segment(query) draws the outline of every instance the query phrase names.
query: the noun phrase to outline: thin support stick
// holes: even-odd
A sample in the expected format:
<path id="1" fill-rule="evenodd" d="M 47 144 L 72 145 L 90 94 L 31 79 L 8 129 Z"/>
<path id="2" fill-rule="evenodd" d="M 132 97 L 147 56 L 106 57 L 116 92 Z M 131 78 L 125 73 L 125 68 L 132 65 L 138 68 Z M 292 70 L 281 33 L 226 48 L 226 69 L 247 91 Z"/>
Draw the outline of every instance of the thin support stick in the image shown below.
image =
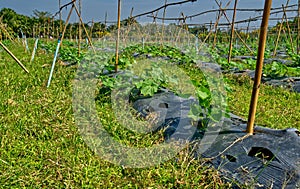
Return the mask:
<path id="1" fill-rule="evenodd" d="M 81 15 L 78 10 L 76 4 L 75 5 L 76 0 L 73 0 L 73 4 L 76 12 L 79 18 L 83 28 L 87 36 L 89 43 L 92 48 L 94 52 L 96 52 L 94 47 L 92 43 L 87 30 L 82 19 Z"/>
<path id="2" fill-rule="evenodd" d="M 228 59 L 228 63 L 230 63 L 231 59 L 231 57 L 233 45 L 232 45 L 234 37 L 234 30 L 235 30 L 234 26 L 236 15 L 237 1 L 239 0 L 235 0 L 234 9 L 232 20 L 231 29 L 231 34 L 229 48 Z"/>
<path id="3" fill-rule="evenodd" d="M 218 17 L 214 25 L 214 30 L 217 30 L 218 24 L 218 23 L 220 20 L 222 16 L 225 12 L 228 6 L 230 5 L 231 1 L 230 1 L 226 4 L 225 8 L 221 8 L 221 6 L 216 0 L 216 2 L 221 10 L 222 10 L 222 14 Z M 210 22 L 210 30 L 208 34 L 201 44 L 199 48 L 200 49 L 202 49 L 202 47 L 205 43 L 208 38 L 209 40 L 209 38 L 213 31 L 212 30 L 212 22 Z"/>
<path id="4" fill-rule="evenodd" d="M 25 67 L 20 61 L 21 60 L 19 60 L 14 56 L 12 52 L 10 52 L 8 48 L 3 44 L 2 43 L 0 40 L 0 44 L 9 55 L 18 63 L 25 72 L 29 73 L 29 72 Z"/>
<path id="5" fill-rule="evenodd" d="M 276 41 L 274 50 L 273 55 L 273 57 L 275 57 L 277 52 L 277 49 L 279 41 L 281 34 L 281 33 L 283 26 L 285 15 L 285 12 L 284 11 L 285 11 L 284 7 L 282 4 L 283 12 L 284 12 L 283 14 L 282 17 L 280 25 L 278 32 L 277 38 Z M 289 0 L 287 0 L 286 4 L 286 8 L 288 6 Z"/>
<path id="6" fill-rule="evenodd" d="M 279 41 L 280 38 L 283 25 L 284 16 L 282 16 L 282 20 L 279 27 L 276 41 L 275 46 L 273 53 L 273 57 L 275 57 L 277 52 L 277 49 Z"/>
<path id="7" fill-rule="evenodd" d="M 236 30 L 235 33 L 237 36 L 248 50 L 249 50 L 251 54 L 255 54 L 254 53 L 250 47 L 248 47 L 248 45 L 246 43 L 242 38 Z M 231 25 L 231 24 L 228 17 L 227 16 L 227 15 L 225 11 L 223 11 L 224 16 L 229 24 Z M 220 6 L 219 4 L 217 4 L 221 7 L 221 3 Z"/>
<path id="8" fill-rule="evenodd" d="M 73 5 L 69 13 L 64 27 L 61 38 L 61 43 L 60 43 L 61 45 L 64 38 L 65 33 L 67 28 L 68 22 L 69 24 L 70 17 L 74 8 L 74 5 Z"/>
<path id="9" fill-rule="evenodd" d="M 118 25 L 117 32 L 116 47 L 116 54 L 115 54 L 116 56 L 115 69 L 116 74 L 118 70 L 118 62 L 119 54 L 118 50 L 119 52 L 119 48 L 120 32 L 121 25 L 120 21 L 121 17 L 120 19 L 121 15 L 121 0 L 118 0 Z"/>
<path id="10" fill-rule="evenodd" d="M 93 33 L 94 21 L 94 19 L 92 19 L 92 20 L 92 24 L 90 30 L 90 38 L 93 38 L 93 34 L 92 36 Z"/>
<path id="11" fill-rule="evenodd" d="M 300 49 L 299 48 L 300 34 L 300 0 L 298 0 L 298 11 L 297 15 L 298 13 L 297 18 L 297 54 L 299 54 Z"/>
<path id="12" fill-rule="evenodd" d="M 259 43 L 257 60 L 256 67 L 254 82 L 252 94 L 250 107 L 249 112 L 247 127 L 247 133 L 251 135 L 253 135 L 254 129 L 254 124 L 256 111 L 260 86 L 262 73 L 263 64 L 265 48 L 267 36 L 268 27 L 268 23 L 271 9 L 272 1 L 273 0 L 266 0 L 265 3 L 264 9 L 263 18 L 261 25 L 260 38 Z"/>
<path id="13" fill-rule="evenodd" d="M 36 52 L 38 44 L 38 40 L 40 39 L 36 38 L 34 46 L 32 53 L 31 60 L 30 61 L 31 63 L 34 59 Z"/>
<path id="14" fill-rule="evenodd" d="M 163 44 L 164 32 L 164 22 L 165 20 L 164 19 L 166 15 L 166 10 L 167 6 L 166 8 L 167 0 L 165 0 L 163 14 L 162 26 L 161 39 L 161 46 Z"/>
<path id="15" fill-rule="evenodd" d="M 60 40 L 59 38 L 58 41 L 57 47 L 55 53 L 55 54 L 52 65 L 49 77 L 48 79 L 47 88 L 50 86 L 51 81 L 54 70 L 57 57 L 61 41 Z"/>
<path id="16" fill-rule="evenodd" d="M 62 32 L 62 17 L 61 8 L 60 10 L 61 6 L 61 0 L 59 0 L 59 13 L 60 27 L 60 32 Z"/>
<path id="17" fill-rule="evenodd" d="M 79 22 L 78 29 L 78 56 L 80 56 L 81 41 L 82 36 L 81 35 L 82 31 L 81 33 L 81 22 Z M 79 0 L 79 13 L 81 16 L 81 8 L 82 10 L 81 5 L 81 0 Z"/>
<path id="18" fill-rule="evenodd" d="M 216 22 L 215 29 L 215 31 L 213 43 L 213 47 L 217 46 L 216 45 L 217 38 L 218 28 L 217 30 L 219 22 L 220 21 Z M 222 10 L 221 4 L 220 6 L 220 12 L 219 10 L 217 19 L 218 20 L 222 17 L 223 13 L 221 10 Z"/>
<path id="19" fill-rule="evenodd" d="M 250 22 L 251 18 L 250 16 L 249 21 L 247 26 L 246 35 L 246 36 L 245 40 L 246 42 L 249 37 L 249 32 L 250 26 L 251 20 Z"/>
<path id="20" fill-rule="evenodd" d="M 287 15 L 286 12 L 286 8 L 282 5 L 283 10 L 284 12 L 284 16 L 286 21 L 288 33 L 291 45 L 292 54 L 293 52 L 294 54 L 294 50 L 293 41 L 290 28 Z"/>

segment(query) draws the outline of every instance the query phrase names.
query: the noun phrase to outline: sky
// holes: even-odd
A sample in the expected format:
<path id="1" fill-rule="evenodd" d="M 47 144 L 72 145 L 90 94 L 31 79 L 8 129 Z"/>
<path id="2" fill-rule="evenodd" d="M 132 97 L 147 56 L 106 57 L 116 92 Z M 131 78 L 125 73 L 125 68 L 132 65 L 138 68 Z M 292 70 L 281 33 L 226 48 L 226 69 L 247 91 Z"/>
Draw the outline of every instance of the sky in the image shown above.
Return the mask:
<path id="1" fill-rule="evenodd" d="M 93 20 L 96 22 L 104 22 L 106 13 L 107 13 L 108 21 L 117 21 L 117 4 L 118 0 L 82 0 L 82 17 L 84 22 L 88 22 Z M 0 9 L 4 8 L 9 8 L 14 9 L 17 13 L 31 16 L 33 15 L 32 11 L 36 9 L 40 11 L 47 11 L 54 15 L 59 9 L 59 5 L 58 0 L 0 0 Z M 168 7 L 166 11 L 166 17 L 179 17 L 182 11 L 185 16 L 191 15 L 213 9 L 217 9 L 218 7 L 214 0 L 196 0 L 198 1 L 175 6 Z M 121 3 L 122 11 L 121 18 L 124 19 L 130 16 L 131 9 L 134 8 L 133 15 L 153 10 L 163 5 L 166 0 L 122 0 Z M 238 0 L 237 8 L 253 8 L 262 9 L 264 6 L 264 0 Z M 188 19 L 186 22 L 196 24 L 209 23 L 211 20 L 213 24 L 216 19 L 216 13 L 210 13 L 191 19 L 193 20 Z M 261 15 L 257 12 L 237 12 L 237 20 L 238 20 Z M 286 5 L 286 1 L 278 0 L 273 0 L 272 7 L 281 7 L 282 4 Z M 137 19 L 137 21 L 143 23 L 151 22 L 154 20 L 143 15 L 143 17 Z M 62 12 L 63 19 L 65 20 L 71 7 L 66 8 L 68 9 L 63 9 Z M 77 22 L 78 20 L 74 12 L 71 18 L 71 22 Z M 61 0 L 61 4 L 64 5 L 72 0 Z M 290 0 L 289 5 L 296 4 L 298 0 Z M 225 6 L 229 0 L 221 0 L 223 6 Z M 177 2 L 181 0 L 168 0 L 167 3 Z M 227 8 L 233 8 L 234 4 L 234 0 L 231 3 Z M 229 18 L 231 21 L 232 12 L 227 12 Z M 160 10 L 158 16 L 162 16 L 164 10 Z M 220 22 L 226 23 L 225 18 L 221 18 Z M 296 12 L 288 14 L 291 16 L 295 16 Z M 261 24 L 259 22 L 255 22 L 253 26 Z M 277 23 L 270 20 L 270 25 Z M 281 17 L 282 13 L 274 16 Z"/>

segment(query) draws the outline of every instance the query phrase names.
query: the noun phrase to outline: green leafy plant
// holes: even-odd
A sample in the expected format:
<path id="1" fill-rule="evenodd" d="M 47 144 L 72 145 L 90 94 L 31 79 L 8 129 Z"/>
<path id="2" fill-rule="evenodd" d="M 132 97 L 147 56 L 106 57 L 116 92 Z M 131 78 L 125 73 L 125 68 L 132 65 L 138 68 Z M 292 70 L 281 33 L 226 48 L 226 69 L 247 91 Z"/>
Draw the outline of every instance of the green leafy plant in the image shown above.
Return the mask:
<path id="1" fill-rule="evenodd" d="M 288 71 L 288 67 L 285 65 L 281 63 L 279 63 L 275 61 L 270 64 L 266 65 L 265 64 L 264 72 L 264 76 L 268 77 L 275 78 L 286 76 L 286 75 Z"/>
<path id="2" fill-rule="evenodd" d="M 290 45 L 287 45 L 286 50 L 287 53 L 292 60 L 294 62 L 289 66 L 295 67 L 300 66 L 300 55 L 292 51 L 292 49 Z"/>
<path id="3" fill-rule="evenodd" d="M 189 116 L 195 120 L 202 119 L 204 115 L 202 110 L 205 109 L 206 116 L 210 116 L 213 120 L 217 120 L 215 110 L 210 110 L 211 100 L 211 93 L 205 78 L 199 69 L 193 66 L 194 60 L 177 49 L 173 47 L 149 44 L 144 46 L 140 45 L 136 45 L 125 48 L 121 53 L 119 60 L 121 60 L 119 65 L 126 73 L 126 77 L 122 70 L 120 74 L 116 74 L 113 78 L 112 75 L 101 75 L 100 78 L 102 82 L 102 85 L 111 89 L 119 86 L 124 85 L 124 76 L 129 80 L 134 87 L 131 91 L 131 96 L 137 97 L 149 97 L 163 89 L 166 89 L 182 97 L 189 97 L 193 94 L 185 94 L 175 88 L 179 82 L 175 75 L 173 76 L 166 76 L 162 68 L 167 64 L 172 64 L 176 63 L 184 69 L 189 76 L 196 78 L 191 80 L 191 83 L 195 88 L 194 94 L 200 104 L 194 104 L 190 112 Z M 143 68 L 142 74 L 137 74 L 130 71 L 126 71 L 126 67 L 139 67 L 138 60 L 148 60 L 151 65 L 150 67 Z M 115 57 L 108 60 L 109 68 L 114 63 Z M 157 59 L 152 59 L 156 57 Z"/>

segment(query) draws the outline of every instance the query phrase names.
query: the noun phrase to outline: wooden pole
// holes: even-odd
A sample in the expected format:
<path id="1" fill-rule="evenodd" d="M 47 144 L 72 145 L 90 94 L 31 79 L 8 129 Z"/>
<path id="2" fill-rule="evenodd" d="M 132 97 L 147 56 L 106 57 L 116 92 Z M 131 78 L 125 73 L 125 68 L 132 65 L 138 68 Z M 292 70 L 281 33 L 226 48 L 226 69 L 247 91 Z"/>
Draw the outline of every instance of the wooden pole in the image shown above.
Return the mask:
<path id="1" fill-rule="evenodd" d="M 93 31 L 94 23 L 94 19 L 92 19 L 92 24 L 90 30 L 90 37 L 92 40 L 93 36 Z"/>
<path id="2" fill-rule="evenodd" d="M 81 41 L 82 36 L 81 35 L 82 31 L 81 33 L 81 23 L 79 20 L 79 24 L 78 27 L 79 25 L 78 32 L 78 56 L 80 56 Z M 81 8 L 82 10 L 81 4 L 81 0 L 79 0 L 79 13 L 81 16 Z"/>
<path id="3" fill-rule="evenodd" d="M 237 2 L 239 0 L 235 0 L 234 9 L 232 20 L 231 27 L 231 34 L 229 48 L 228 59 L 228 63 L 230 63 L 231 59 L 232 49 L 233 45 L 232 45 L 234 37 L 234 26 L 236 14 Z"/>
<path id="4" fill-rule="evenodd" d="M 45 26 L 46 27 L 44 22 L 43 27 L 43 33 L 44 39 L 45 37 L 47 42 L 48 40 L 47 41 L 46 30 Z"/>
<path id="5" fill-rule="evenodd" d="M 217 39 L 218 27 L 219 21 L 222 16 L 222 14 L 223 14 L 221 10 L 222 10 L 221 3 L 220 5 L 220 9 L 218 13 L 217 20 L 215 27 L 215 31 L 213 41 L 213 49 L 215 47 Z"/>
<path id="6" fill-rule="evenodd" d="M 167 6 L 166 8 L 167 0 L 165 0 L 163 12 L 162 26 L 161 39 L 161 43 L 160 41 L 161 45 L 160 43 L 161 47 L 163 45 L 164 31 L 164 25 L 166 13 L 166 10 Z"/>
<path id="7" fill-rule="evenodd" d="M 40 37 L 40 24 L 38 24 L 38 37 Z"/>
<path id="8" fill-rule="evenodd" d="M 236 30 L 235 33 L 237 36 L 248 50 L 252 53 L 250 54 L 254 54 L 254 53 L 250 47 L 248 47 L 248 46 L 245 41 L 244 41 L 240 35 Z M 231 26 L 231 24 L 229 18 L 228 18 L 226 13 L 223 9 L 223 14 L 225 18 L 228 22 Z M 220 6 L 221 6 L 221 4 L 217 4 Z M 216 2 L 218 3 L 217 0 Z"/>
<path id="9" fill-rule="evenodd" d="M 61 0 L 59 0 L 59 13 L 60 27 L 60 34 L 62 31 L 62 17 L 61 8 L 60 10 L 61 6 Z"/>
<path id="10" fill-rule="evenodd" d="M 300 34 L 300 0 L 298 0 L 298 8 L 297 23 L 297 54 L 299 54 L 300 49 L 299 48 Z"/>
<path id="11" fill-rule="evenodd" d="M 105 22 L 104 23 L 106 28 L 107 24 L 107 15 L 108 17 L 107 12 L 105 12 Z"/>
<path id="12" fill-rule="evenodd" d="M 254 124 L 257 105 L 260 86 L 261 81 L 263 64 L 265 48 L 267 36 L 268 27 L 268 23 L 271 9 L 272 1 L 273 0 L 265 0 L 265 3 L 263 15 L 263 19 L 261 24 L 260 37 L 259 43 L 257 60 L 256 67 L 254 82 L 252 94 L 250 107 L 249 112 L 247 127 L 247 133 L 251 135 L 253 135 L 254 131 Z"/>
<path id="13" fill-rule="evenodd" d="M 250 16 L 247 27 L 246 34 L 245 43 L 249 37 L 249 32 L 250 26 L 251 18 Z"/>
<path id="14" fill-rule="evenodd" d="M 287 15 L 286 13 L 286 9 L 283 4 L 282 7 L 284 12 L 284 16 L 286 21 L 288 33 L 291 45 L 292 54 L 293 52 L 294 54 L 294 50 L 293 41 L 290 28 Z M 286 7 L 288 4 L 289 0 L 288 1 Z"/>
<path id="15" fill-rule="evenodd" d="M 53 16 L 52 21 L 52 37 L 54 38 L 55 33 L 54 29 L 55 30 L 54 20 L 55 21 Z"/>
<path id="16" fill-rule="evenodd" d="M 222 8 L 222 4 L 221 0 L 219 3 L 217 0 L 215 0 L 216 3 L 219 7 L 219 13 L 215 27 L 215 35 L 213 45 L 213 47 L 216 45 L 217 33 L 218 30 L 217 30 L 220 18 L 224 15 L 226 16 L 226 10 L 229 5 L 230 5 L 231 1 L 231 0 L 228 1 L 225 7 L 226 8 Z"/>
<path id="17" fill-rule="evenodd" d="M 88 39 L 88 41 L 94 52 L 96 52 L 94 47 L 90 38 L 87 30 L 82 19 L 81 15 L 78 10 L 76 4 L 75 5 L 76 0 L 73 0 L 73 4 L 76 12 L 79 18 L 83 28 L 85 32 Z"/>
<path id="18" fill-rule="evenodd" d="M 33 30 L 32 37 L 35 38 L 36 37 L 35 34 L 35 25 L 33 25 Z"/>
<path id="19" fill-rule="evenodd" d="M 67 26 L 69 22 L 70 17 L 74 8 L 74 4 L 73 4 L 69 13 L 64 27 L 60 41 L 60 45 L 61 45 L 64 38 L 64 37 L 66 30 Z"/>
<path id="20" fill-rule="evenodd" d="M 118 70 L 118 62 L 119 52 L 118 54 L 119 47 L 120 31 L 121 23 L 120 25 L 121 9 L 121 0 L 118 0 L 118 24 L 117 22 L 118 26 L 117 34 L 116 45 L 116 55 L 115 70 L 116 74 Z"/>
<path id="21" fill-rule="evenodd" d="M 282 5 L 283 13 L 280 25 L 278 32 L 277 38 L 276 41 L 274 50 L 273 55 L 273 57 L 275 57 L 277 52 L 276 53 L 278 45 L 281 34 L 282 28 L 283 28 L 284 18 L 286 18 L 285 8 L 283 4 Z M 287 7 L 289 3 L 289 0 L 287 0 L 286 5 Z"/>
<path id="22" fill-rule="evenodd" d="M 69 38 L 72 42 L 72 25 L 70 25 L 70 30 L 69 28 L 70 32 L 69 34 Z"/>
<path id="23" fill-rule="evenodd" d="M 14 59 L 25 72 L 29 73 L 29 72 L 25 67 L 18 59 L 18 58 L 15 57 L 11 51 L 9 51 L 9 49 L 3 44 L 2 43 L 0 40 L 0 44 L 9 55 Z"/>
<path id="24" fill-rule="evenodd" d="M 50 25 L 50 18 L 48 18 L 47 29 L 47 39 L 51 38 L 50 37 L 50 28 L 49 23 Z M 35 37 L 35 36 L 34 35 L 34 37 Z"/>
<path id="25" fill-rule="evenodd" d="M 279 41 L 281 34 L 282 29 L 283 25 L 284 17 L 283 15 L 282 18 L 279 28 L 276 41 L 274 50 L 273 55 L 273 57 L 275 57 L 277 52 L 277 49 Z"/>

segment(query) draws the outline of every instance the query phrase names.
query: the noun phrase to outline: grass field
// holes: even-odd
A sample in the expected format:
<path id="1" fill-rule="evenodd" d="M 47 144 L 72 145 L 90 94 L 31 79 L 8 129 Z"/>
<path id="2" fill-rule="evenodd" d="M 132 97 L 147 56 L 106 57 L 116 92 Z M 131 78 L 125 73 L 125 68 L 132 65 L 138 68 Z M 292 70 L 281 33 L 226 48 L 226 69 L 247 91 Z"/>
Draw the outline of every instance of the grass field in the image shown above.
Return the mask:
<path id="1" fill-rule="evenodd" d="M 31 74 L 26 74 L 2 48 L 0 52 L 0 80 L 1 86 L 0 101 L 0 185 L 4 188 L 89 188 L 229 188 L 234 182 L 224 183 L 218 174 L 217 170 L 206 167 L 201 160 L 192 159 L 188 150 L 182 151 L 174 158 L 158 166 L 141 169 L 124 168 L 105 161 L 95 154 L 84 142 L 78 131 L 74 118 L 72 106 L 72 84 L 76 71 L 76 66 L 67 67 L 57 64 L 51 86 L 46 88 L 47 81 L 53 57 L 53 54 L 47 54 L 39 50 L 34 62 L 29 64 L 31 53 L 25 53 L 22 46 L 10 43 L 8 47 L 25 65 Z M 279 129 L 293 127 L 300 129 L 300 95 L 283 89 L 262 85 L 258 107 L 257 118 L 257 123 L 267 127 Z M 252 88 L 252 81 L 248 78 L 238 78 L 226 74 L 226 82 L 231 90 L 227 92 L 228 104 L 232 113 L 247 118 Z M 98 111 L 110 112 L 108 106 Z"/>

